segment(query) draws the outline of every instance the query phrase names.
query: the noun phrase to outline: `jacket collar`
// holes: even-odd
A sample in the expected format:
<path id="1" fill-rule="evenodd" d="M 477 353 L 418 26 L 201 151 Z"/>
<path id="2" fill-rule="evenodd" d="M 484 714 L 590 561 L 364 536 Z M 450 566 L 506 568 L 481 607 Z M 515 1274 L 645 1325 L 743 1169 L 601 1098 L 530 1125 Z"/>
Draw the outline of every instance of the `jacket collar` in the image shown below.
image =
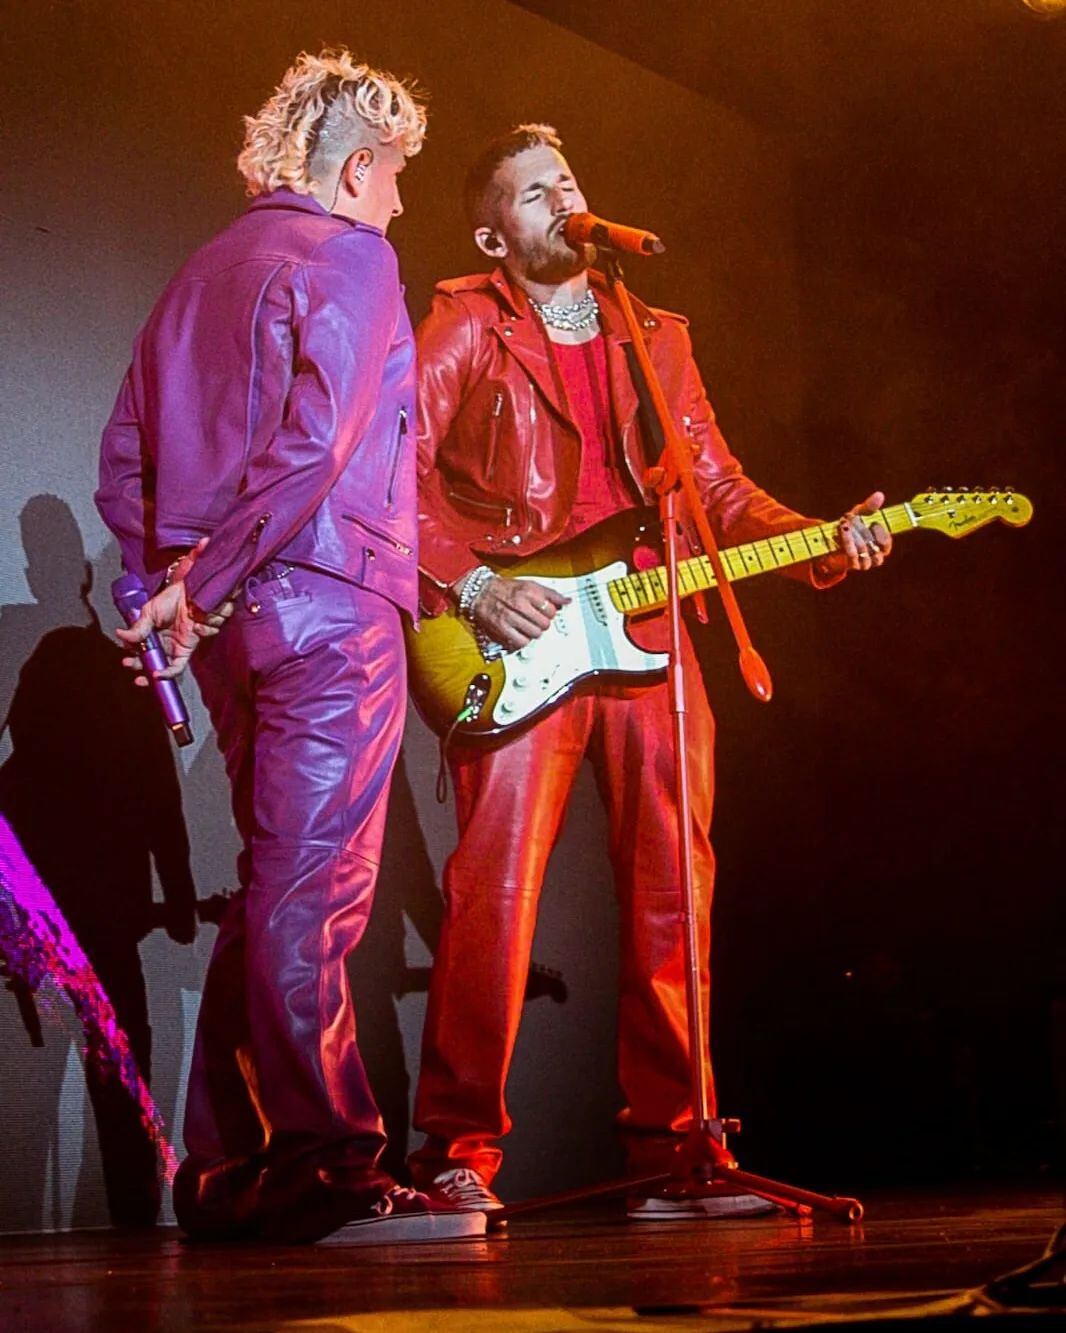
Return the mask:
<path id="1" fill-rule="evenodd" d="M 558 416 L 573 426 L 572 416 L 544 329 L 532 308 L 526 293 L 501 266 L 485 277 L 485 286 L 491 290 L 502 308 L 501 319 L 493 329 L 501 343 L 525 369 Z M 611 294 L 609 282 L 600 271 L 590 270 L 589 281 L 598 298 L 601 315 L 601 328 L 605 340 L 611 400 L 615 424 L 620 433 L 626 430 L 636 415 L 638 399 L 632 380 L 626 349 L 632 341 L 620 307 Z M 630 293 L 637 319 L 649 333 L 658 328 L 661 321 L 648 306 Z"/>
<path id="2" fill-rule="evenodd" d="M 334 219 L 355 228 L 372 232 L 379 235 L 385 234 L 379 228 L 334 214 L 325 209 L 313 196 L 297 192 L 287 187 L 282 187 L 273 191 L 253 198 L 248 211 L 279 210 L 301 212 Z"/>

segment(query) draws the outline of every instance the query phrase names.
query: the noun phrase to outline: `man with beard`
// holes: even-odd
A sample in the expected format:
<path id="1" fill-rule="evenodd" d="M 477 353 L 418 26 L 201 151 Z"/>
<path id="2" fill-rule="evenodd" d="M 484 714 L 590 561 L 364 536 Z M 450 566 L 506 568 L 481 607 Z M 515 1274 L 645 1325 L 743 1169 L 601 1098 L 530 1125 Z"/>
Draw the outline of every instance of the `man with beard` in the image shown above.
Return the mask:
<path id="1" fill-rule="evenodd" d="M 153 627 L 161 630 L 176 676 L 190 657 L 224 753 L 243 850 L 238 867 L 241 888 L 222 924 L 205 984 L 185 1117 L 186 1158 L 175 1181 L 175 1211 L 192 1237 L 375 1243 L 483 1234 L 485 1223 L 400 1186 L 377 1166 L 385 1137 L 360 1053 L 345 961 L 365 930 L 377 874 L 389 787 L 405 714 L 401 613 L 416 611 L 414 459 L 407 424 L 413 411 L 414 345 L 387 227 L 401 212 L 398 175 L 422 145 L 426 112 L 405 85 L 340 51 L 301 56 L 247 128 L 239 166 L 253 200 L 247 212 L 192 256 L 162 294 L 141 333 L 102 444 L 98 508 L 120 542 L 127 567 L 155 586 L 172 556 L 167 578 L 123 639 L 135 649 Z"/>
<path id="2" fill-rule="evenodd" d="M 589 683 L 514 737 L 452 746 L 449 759 L 456 795 L 459 841 L 445 871 L 446 914 L 432 978 L 414 1123 L 428 1138 L 410 1160 L 416 1182 L 464 1207 L 491 1211 L 502 1206 L 490 1187 L 503 1157 L 497 1141 L 510 1128 L 503 1092 L 518 1027 L 541 883 L 578 767 L 589 756 L 606 806 L 621 925 L 618 1071 L 626 1105 L 620 1118 L 631 1169 L 646 1175 L 666 1168 L 692 1117 L 682 942 L 672 726 L 667 684 Z M 516 651 L 545 631 L 566 601 L 535 579 L 498 577 L 484 561 L 531 554 L 567 541 L 616 514 L 656 504 L 643 479 L 654 454 L 641 423 L 626 356 L 628 333 L 606 283 L 563 238 L 564 221 L 587 206 L 550 125 L 524 125 L 491 143 L 468 174 L 464 200 L 477 247 L 499 266 L 492 272 L 441 283 L 417 337 L 419 356 L 420 563 L 425 610 L 435 615 L 454 602 L 484 643 Z M 753 540 L 814 523 L 775 501 L 746 477 L 719 432 L 695 366 L 684 320 L 637 303 L 636 308 L 671 411 L 696 445 L 696 480 L 717 538 L 725 544 Z M 688 721 L 703 1005 L 708 1008 L 710 910 L 714 865 L 710 841 L 713 721 L 687 635 Z M 878 492 L 840 521 L 841 553 L 793 570 L 817 587 L 882 564 L 891 546 L 886 529 L 863 521 L 884 503 Z M 715 1185 L 701 1199 L 632 1198 L 628 1214 L 637 1219 L 738 1216 L 767 1209 L 765 1201 Z M 666 625 L 661 616 L 633 632 L 647 650 L 666 648 Z"/>

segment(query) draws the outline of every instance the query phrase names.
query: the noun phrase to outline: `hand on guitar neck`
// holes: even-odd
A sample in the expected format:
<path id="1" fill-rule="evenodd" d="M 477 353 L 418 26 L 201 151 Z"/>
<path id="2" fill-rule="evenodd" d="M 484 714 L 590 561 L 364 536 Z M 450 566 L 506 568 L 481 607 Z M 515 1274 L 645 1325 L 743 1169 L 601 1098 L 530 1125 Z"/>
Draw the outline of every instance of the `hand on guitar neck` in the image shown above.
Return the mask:
<path id="1" fill-rule="evenodd" d="M 860 572 L 881 566 L 892 550 L 892 537 L 882 522 L 875 522 L 869 527 L 864 519 L 880 513 L 885 504 L 885 495 L 878 490 L 847 512 L 840 521 L 838 530 L 839 540 L 850 570 Z"/>

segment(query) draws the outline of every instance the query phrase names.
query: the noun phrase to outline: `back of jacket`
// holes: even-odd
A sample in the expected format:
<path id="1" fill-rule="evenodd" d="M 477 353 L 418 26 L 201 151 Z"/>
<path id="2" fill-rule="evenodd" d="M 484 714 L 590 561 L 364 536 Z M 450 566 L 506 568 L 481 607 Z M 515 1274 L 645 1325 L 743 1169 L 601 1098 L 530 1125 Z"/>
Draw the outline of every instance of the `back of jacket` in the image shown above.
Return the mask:
<path id="1" fill-rule="evenodd" d="M 393 250 L 379 230 L 332 215 L 308 197 L 282 189 L 255 201 L 247 212 L 190 258 L 162 294 L 135 343 L 133 358 L 103 437 L 97 505 L 120 542 L 125 564 L 152 587 L 174 552 L 210 538 L 187 581 L 190 596 L 206 611 L 226 599 L 254 569 L 276 556 L 341 576 L 376 591 L 412 613 L 416 605 L 416 536 L 413 432 L 407 431 L 414 412 L 414 346 Z"/>

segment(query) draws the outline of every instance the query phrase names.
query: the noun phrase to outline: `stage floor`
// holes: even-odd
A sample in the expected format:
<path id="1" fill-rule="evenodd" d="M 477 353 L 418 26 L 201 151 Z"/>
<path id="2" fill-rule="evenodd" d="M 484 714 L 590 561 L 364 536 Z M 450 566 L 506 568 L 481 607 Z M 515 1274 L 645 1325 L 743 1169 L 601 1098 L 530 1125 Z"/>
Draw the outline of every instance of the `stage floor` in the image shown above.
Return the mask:
<path id="1" fill-rule="evenodd" d="M 45 1237 L 4 1237 L 0 1250 L 0 1329 L 55 1333 L 61 1330 L 268 1330 L 294 1328 L 345 1330 L 589 1330 L 740 1329 L 887 1313 L 928 1305 L 931 1313 L 948 1309 L 953 1297 L 1038 1257 L 1065 1215 L 1061 1190 L 986 1189 L 869 1194 L 865 1222 L 853 1228 L 829 1218 L 798 1222 L 779 1217 L 684 1225 L 627 1223 L 611 1205 L 513 1220 L 508 1233 L 479 1242 L 344 1249 L 185 1246 L 170 1228 L 146 1236 L 92 1231 Z"/>

